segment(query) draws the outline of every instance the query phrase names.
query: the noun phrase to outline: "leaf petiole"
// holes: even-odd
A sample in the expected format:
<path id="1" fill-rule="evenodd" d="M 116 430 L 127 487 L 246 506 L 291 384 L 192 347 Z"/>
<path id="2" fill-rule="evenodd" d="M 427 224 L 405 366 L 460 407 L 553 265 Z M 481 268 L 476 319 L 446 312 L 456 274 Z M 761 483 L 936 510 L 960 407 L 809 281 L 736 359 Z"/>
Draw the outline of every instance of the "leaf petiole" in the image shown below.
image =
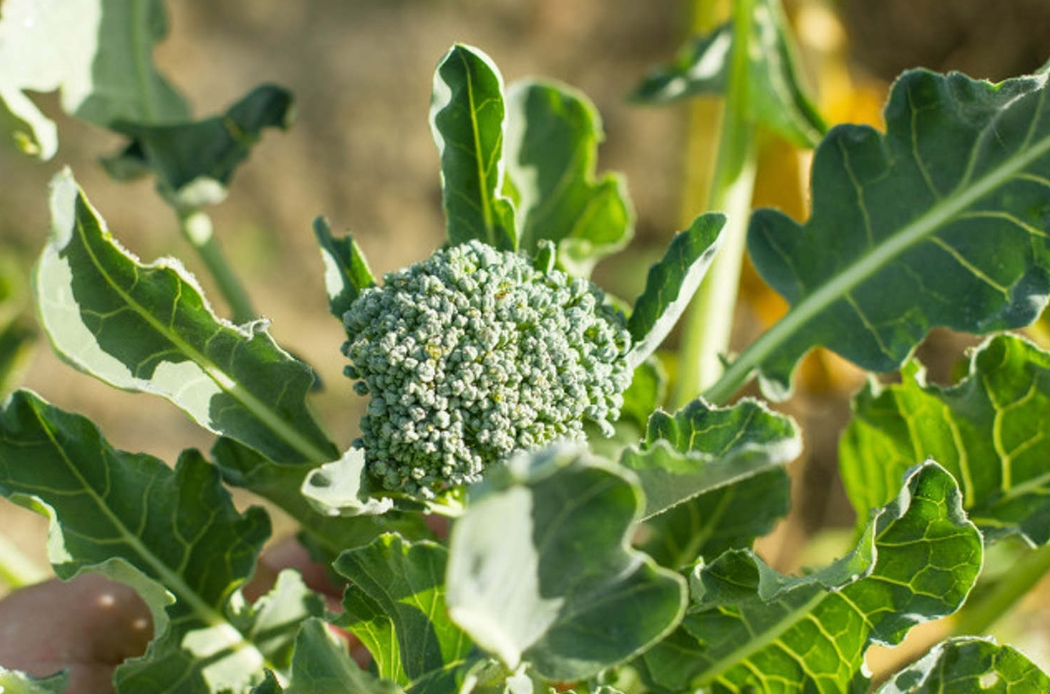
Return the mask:
<path id="1" fill-rule="evenodd" d="M 258 316 L 243 285 L 232 269 L 226 257 L 214 236 L 211 218 L 201 210 L 179 211 L 180 231 L 200 257 L 229 306 L 232 320 L 235 324 L 242 325 L 256 320 Z"/>

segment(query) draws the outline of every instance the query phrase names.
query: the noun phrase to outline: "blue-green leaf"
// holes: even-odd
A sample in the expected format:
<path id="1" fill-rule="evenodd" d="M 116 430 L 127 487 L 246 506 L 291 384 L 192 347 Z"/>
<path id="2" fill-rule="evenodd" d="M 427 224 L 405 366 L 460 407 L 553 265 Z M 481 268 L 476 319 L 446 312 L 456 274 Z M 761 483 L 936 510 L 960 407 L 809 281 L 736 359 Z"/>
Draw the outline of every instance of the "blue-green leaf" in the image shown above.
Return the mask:
<path id="1" fill-rule="evenodd" d="M 564 85 L 523 80 L 512 85 L 506 97 L 507 131 L 504 156 L 508 183 L 508 194 L 513 197 L 520 248 L 534 254 L 541 239 L 556 243 L 560 265 L 575 276 L 589 276 L 598 259 L 624 247 L 633 235 L 634 216 L 627 196 L 625 183 L 619 175 L 607 174 L 596 180 L 595 172 L 598 146 L 604 137 L 599 115 L 588 97 Z"/>
<path id="2" fill-rule="evenodd" d="M 41 324 L 59 355 L 77 368 L 119 388 L 157 394 L 173 402 L 205 428 L 241 441 L 280 463 L 326 462 L 339 456 L 306 407 L 305 396 L 314 379 L 311 369 L 282 351 L 267 333 L 264 322 L 238 327 L 216 317 L 191 276 L 175 261 L 165 260 L 145 266 L 117 244 L 68 171 L 55 177 L 51 196 L 52 234 L 35 271 L 34 285 Z"/>
<path id="3" fill-rule="evenodd" d="M 726 222 L 726 216 L 720 213 L 707 213 L 696 218 L 688 229 L 675 235 L 662 259 L 650 268 L 645 288 L 636 301 L 627 325 L 632 338 L 632 346 L 626 360 L 635 368 L 659 347 L 682 315 L 700 284 L 719 247 L 720 233 Z"/>
<path id="4" fill-rule="evenodd" d="M 881 388 L 871 382 L 854 400 L 855 415 L 840 441 L 840 468 L 847 493 L 861 520 L 892 497 L 891 482 L 908 468 L 930 457 L 939 461 L 955 477 L 962 491 L 964 507 L 989 541 L 1015 532 L 1033 547 L 1050 543 L 1050 476 L 1047 472 L 1050 443 L 1046 436 L 1046 424 L 1050 419 L 1050 355 L 1018 336 L 1002 335 L 990 339 L 973 353 L 968 375 L 957 385 L 946 388 L 926 384 L 918 364 L 911 362 L 904 370 L 902 383 Z"/>
<path id="5" fill-rule="evenodd" d="M 364 256 L 360 248 L 350 235 L 340 238 L 333 237 L 327 220 L 322 217 L 317 217 L 314 222 L 314 231 L 320 247 L 324 270 L 324 279 L 330 312 L 341 321 L 345 313 L 363 290 L 375 285 L 375 281 Z"/>
<path id="6" fill-rule="evenodd" d="M 471 502 L 464 516 L 454 524 L 451 536 L 446 597 L 452 617 L 482 648 L 498 656 L 510 670 L 528 662 L 537 674 L 552 680 L 570 681 L 589 677 L 640 652 L 665 636 L 680 620 L 685 597 L 680 575 L 657 567 L 649 557 L 629 549 L 627 543 L 639 520 L 643 502 L 638 486 L 611 464 L 568 446 L 515 457 L 471 489 Z"/>
<path id="7" fill-rule="evenodd" d="M 900 672 L 877 690 L 877 694 L 1031 694 L 1050 691 L 1050 677 L 1020 652 L 1009 646 L 1000 646 L 990 639 L 971 637 L 961 637 L 939 644 L 919 660 Z"/>
<path id="8" fill-rule="evenodd" d="M 167 32 L 163 0 L 85 0 L 74 3 L 42 3 L 35 0 L 5 0 L 0 21 L 0 102 L 17 124 L 14 136 L 24 151 L 48 159 L 54 155 L 58 144 L 55 124 L 45 117 L 25 93 L 61 90 L 62 110 L 105 128 L 119 120 L 147 123 L 178 122 L 188 117 L 188 107 L 179 93 L 154 68 L 151 61 L 153 47 Z"/>
<path id="9" fill-rule="evenodd" d="M 430 115 L 431 128 L 440 153 L 444 209 L 446 214 L 448 239 L 453 245 L 476 239 L 505 250 L 514 250 L 518 246 L 513 207 L 503 193 L 505 175 L 503 153 L 506 124 L 502 77 L 492 60 L 478 49 L 457 43 L 440 61 L 434 76 L 434 87 Z"/>
<path id="10" fill-rule="evenodd" d="M 345 645 L 332 634 L 321 620 L 313 618 L 305 621 L 297 637 L 289 684 L 285 690 L 285 694 L 398 694 L 404 691 L 391 681 L 378 679 L 373 675 L 364 671 L 350 658 Z"/>

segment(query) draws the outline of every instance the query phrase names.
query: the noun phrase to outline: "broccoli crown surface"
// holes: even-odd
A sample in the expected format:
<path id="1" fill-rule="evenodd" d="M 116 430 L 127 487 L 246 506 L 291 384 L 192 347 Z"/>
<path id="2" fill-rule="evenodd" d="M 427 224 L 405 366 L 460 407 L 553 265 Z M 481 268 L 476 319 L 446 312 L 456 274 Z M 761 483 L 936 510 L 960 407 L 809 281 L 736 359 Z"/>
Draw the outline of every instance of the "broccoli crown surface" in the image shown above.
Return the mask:
<path id="1" fill-rule="evenodd" d="M 370 474 L 386 489 L 428 498 L 443 489 L 476 481 L 487 464 L 504 461 L 514 451 L 535 449 L 555 440 L 583 438 L 583 420 L 594 421 L 609 435 L 632 376 L 624 359 L 631 342 L 621 312 L 604 303 L 603 291 L 585 279 L 574 279 L 562 272 L 536 270 L 524 256 L 472 242 L 436 251 L 430 258 L 386 277 L 383 285 L 365 290 L 343 316 L 349 338 L 343 349 L 351 362 L 346 371 L 358 393 L 372 395 L 361 423 L 362 434 L 352 445 L 364 449 Z"/>

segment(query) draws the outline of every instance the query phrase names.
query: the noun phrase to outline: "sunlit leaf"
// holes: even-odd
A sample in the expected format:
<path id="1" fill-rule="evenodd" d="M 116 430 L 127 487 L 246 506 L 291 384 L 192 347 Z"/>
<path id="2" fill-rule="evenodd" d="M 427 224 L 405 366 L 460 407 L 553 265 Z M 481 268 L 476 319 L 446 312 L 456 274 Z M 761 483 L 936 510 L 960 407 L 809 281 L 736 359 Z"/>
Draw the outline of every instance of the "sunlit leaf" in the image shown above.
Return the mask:
<path id="1" fill-rule="evenodd" d="M 239 327 L 215 317 L 192 277 L 175 261 L 164 260 L 145 266 L 117 244 L 68 172 L 56 176 L 51 194 L 52 236 L 37 266 L 34 283 L 40 320 L 57 353 L 77 368 L 117 387 L 157 394 L 175 403 L 206 429 L 235 438 L 281 463 L 324 462 L 339 457 L 336 448 L 329 442 L 306 407 L 305 396 L 313 381 L 312 370 L 280 349 L 267 332 L 264 322 Z"/>
<path id="2" fill-rule="evenodd" d="M 1001 646 L 989 639 L 965 637 L 950 640 L 937 646 L 919 660 L 900 672 L 877 690 L 877 694 L 1023 694 L 1050 691 L 1050 678 L 1024 655 L 1010 646 Z"/>
<path id="3" fill-rule="evenodd" d="M 320 247 L 324 270 L 324 279 L 330 312 L 341 321 L 345 313 L 363 290 L 375 285 L 375 281 L 361 250 L 354 240 L 349 236 L 335 239 L 327 222 L 322 216 L 314 220 L 314 231 Z"/>
<path id="4" fill-rule="evenodd" d="M 285 694 L 372 694 L 399 694 L 403 690 L 391 681 L 379 681 L 375 676 L 361 670 L 348 654 L 345 643 L 340 642 L 319 619 L 308 619 L 303 625 L 297 638 L 289 685 L 285 690 Z"/>

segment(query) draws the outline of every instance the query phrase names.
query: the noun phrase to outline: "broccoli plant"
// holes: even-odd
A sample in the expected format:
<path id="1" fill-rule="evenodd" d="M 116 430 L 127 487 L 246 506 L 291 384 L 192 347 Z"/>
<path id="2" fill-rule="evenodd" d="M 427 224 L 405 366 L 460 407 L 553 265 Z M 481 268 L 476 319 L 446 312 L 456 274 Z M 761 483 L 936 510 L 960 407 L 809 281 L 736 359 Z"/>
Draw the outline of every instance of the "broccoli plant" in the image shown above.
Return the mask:
<path id="1" fill-rule="evenodd" d="M 1046 106 L 1050 69 L 997 84 L 914 69 L 894 83 L 885 112 L 886 131 L 845 124 L 828 130 L 801 87 L 788 28 L 776 0 L 738 0 L 730 20 L 644 80 L 633 97 L 659 103 L 706 91 L 726 94 L 727 112 L 711 210 L 674 235 L 633 302 L 606 293 L 590 279 L 596 263 L 629 243 L 634 219 L 622 178 L 594 171 L 602 124 L 587 97 L 557 82 L 527 80 L 506 86 L 494 62 L 476 47 L 453 45 L 435 70 L 430 122 L 440 154 L 447 243 L 421 262 L 376 281 L 357 242 L 315 221 L 329 310 L 344 329 L 345 387 L 364 397 L 358 437 L 342 452 L 308 407 L 315 372 L 274 340 L 234 280 L 205 215 L 264 126 L 287 126 L 291 97 L 276 86 L 256 89 L 220 116 L 193 122 L 183 99 L 152 67 L 143 38 L 163 35 L 161 2 L 85 1 L 79 23 L 46 4 L 8 0 L 0 30 L 0 95 L 17 138 L 31 154 L 54 155 L 56 132 L 23 92 L 61 88 L 63 109 L 130 138 L 105 168 L 118 178 L 151 173 L 235 313 L 235 322 L 216 315 L 196 280 L 174 259 L 145 263 L 119 244 L 68 169 L 53 178 L 50 237 L 35 268 L 33 290 L 39 322 L 54 350 L 70 365 L 118 388 L 164 397 L 217 437 L 210 452 L 187 449 L 172 466 L 154 456 L 115 449 L 93 422 L 19 389 L 0 407 L 0 494 L 49 518 L 49 557 L 58 578 L 96 572 L 132 587 L 152 617 L 148 648 L 115 668 L 116 692 L 360 692 L 364 694 L 684 694 L 688 692 L 1046 692 L 1050 677 L 1019 651 L 985 636 L 990 624 L 1048 571 L 1046 420 L 1050 415 L 1050 355 L 1014 331 L 1037 320 L 1050 294 L 1050 124 Z M 754 377 L 770 401 L 788 397 L 799 360 L 820 345 L 875 373 L 900 371 L 900 383 L 872 382 L 858 395 L 841 446 L 842 478 L 858 517 L 852 542 L 837 559 L 796 576 L 777 573 L 753 547 L 787 511 L 792 486 L 784 467 L 802 451 L 799 426 L 758 397 L 732 398 Z M 294 570 L 283 571 L 261 598 L 246 590 L 271 529 L 266 511 L 233 506 L 229 486 L 266 499 L 297 521 L 302 542 L 345 588 L 336 611 Z M 748 211 L 756 152 L 749 136 L 762 130 L 814 150 L 811 217 L 801 224 L 775 210 Z M 736 357 L 727 357 L 716 299 L 736 278 L 745 248 L 758 271 L 791 304 L 787 314 Z M 988 336 L 955 386 L 929 385 L 913 351 L 935 325 Z M 917 624 L 942 619 L 947 637 L 875 682 L 865 660 L 874 645 L 898 645 Z M 0 666 L 0 689 L 63 692 L 67 674 L 38 678 Z M 92 81 L 14 27 L 36 26 L 96 69 Z M 989 576 L 984 557 L 1003 551 L 1019 556 L 1013 571 Z M 664 343 L 687 313 L 677 360 Z M 451 517 L 448 534 L 432 531 L 426 514 Z M 355 661 L 346 646 L 352 637 L 368 652 Z M 680 376 L 669 396 L 668 365 Z"/>

